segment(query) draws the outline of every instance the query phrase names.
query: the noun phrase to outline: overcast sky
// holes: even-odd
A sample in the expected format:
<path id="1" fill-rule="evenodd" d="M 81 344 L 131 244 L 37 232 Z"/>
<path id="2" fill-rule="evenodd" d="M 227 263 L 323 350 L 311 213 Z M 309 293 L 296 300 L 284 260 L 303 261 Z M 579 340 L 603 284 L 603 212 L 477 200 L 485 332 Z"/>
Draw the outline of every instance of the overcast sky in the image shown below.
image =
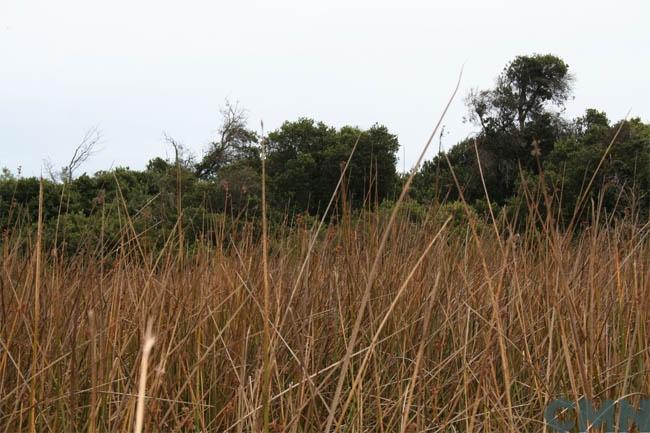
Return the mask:
<path id="1" fill-rule="evenodd" d="M 377 121 L 396 133 L 406 152 L 406 168 L 414 162 L 454 86 L 462 64 L 466 64 L 461 90 L 444 122 L 448 132 L 442 143 L 447 148 L 473 131 L 474 126 L 463 123 L 463 98 L 469 89 L 490 87 L 507 61 L 520 54 L 553 53 L 566 60 L 575 79 L 574 98 L 567 106 L 567 115 L 576 116 L 589 106 L 607 111 L 611 119 L 618 120 L 627 112 L 650 121 L 650 1 L 509 1 L 503 0 L 401 1 L 253 1 L 69 0 L 0 0 L 0 165 L 15 170 L 22 165 L 24 175 L 39 175 L 44 159 L 49 158 L 57 167 L 65 164 L 87 129 L 97 126 L 103 133 L 99 151 L 82 169 L 89 172 L 120 165 L 143 169 L 149 158 L 173 154 L 162 138 L 165 131 L 200 156 L 219 126 L 219 109 L 227 97 L 247 108 L 254 129 L 262 119 L 267 130 L 276 128 L 284 121 L 306 116 L 337 126 L 348 124 L 368 127 Z"/>

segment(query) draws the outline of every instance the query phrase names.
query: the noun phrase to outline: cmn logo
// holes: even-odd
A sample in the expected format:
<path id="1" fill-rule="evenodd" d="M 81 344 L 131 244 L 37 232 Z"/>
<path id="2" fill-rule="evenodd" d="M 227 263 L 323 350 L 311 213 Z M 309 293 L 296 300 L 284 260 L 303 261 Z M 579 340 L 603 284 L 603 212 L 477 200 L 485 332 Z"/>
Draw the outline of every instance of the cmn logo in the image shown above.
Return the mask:
<path id="1" fill-rule="evenodd" d="M 592 432 L 599 428 L 606 432 L 613 432 L 628 433 L 634 425 L 639 433 L 650 433 L 650 399 L 641 399 L 639 409 L 634 408 L 626 399 L 612 400 L 605 400 L 598 409 L 590 400 L 580 399 L 577 403 L 564 399 L 552 400 L 544 412 L 544 418 L 551 431 L 567 433 L 572 431 L 577 426 L 580 433 Z M 618 406 L 618 431 L 615 424 L 615 410 Z M 570 414 L 575 413 L 577 408 L 577 415 L 571 419 Z"/>

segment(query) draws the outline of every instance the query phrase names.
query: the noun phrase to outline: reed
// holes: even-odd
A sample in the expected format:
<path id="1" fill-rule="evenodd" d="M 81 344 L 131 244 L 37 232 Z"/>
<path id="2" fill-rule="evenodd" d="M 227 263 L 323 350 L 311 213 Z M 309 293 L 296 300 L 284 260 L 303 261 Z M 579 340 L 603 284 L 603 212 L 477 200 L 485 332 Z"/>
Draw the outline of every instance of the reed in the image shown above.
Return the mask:
<path id="1" fill-rule="evenodd" d="M 462 221 L 442 215 L 443 203 L 433 203 L 422 218 L 414 218 L 406 207 L 410 177 L 394 207 L 387 211 L 375 203 L 353 212 L 344 189 L 349 157 L 323 216 L 313 227 L 287 216 L 280 225 L 267 219 L 266 187 L 263 183 L 261 233 L 254 229 L 256 221 L 227 225 L 228 216 L 204 222 L 204 232 L 195 245 L 186 244 L 179 203 L 177 224 L 157 246 L 142 240 L 147 227 L 141 210 L 133 214 L 119 193 L 120 235 L 112 240 L 104 232 L 104 204 L 98 209 L 102 230 L 96 246 L 89 242 L 73 255 L 54 253 L 43 246 L 43 183 L 39 193 L 39 216 L 34 230 L 29 221 L 19 220 L 2 238 L 0 284 L 3 317 L 0 335 L 0 432 L 28 431 L 241 432 L 445 432 L 544 431 L 545 406 L 555 398 L 604 400 L 628 397 L 634 402 L 650 392 L 650 335 L 650 222 L 642 223 L 636 208 L 620 220 L 604 216 L 598 202 L 590 202 L 591 223 L 577 231 L 572 222 L 566 230 L 555 223 L 557 198 L 545 188 L 542 175 L 536 191 L 526 191 L 528 208 L 523 222 L 491 206 L 484 222 L 462 201 L 467 218 Z M 182 187 L 179 177 L 176 187 L 178 198 Z"/>

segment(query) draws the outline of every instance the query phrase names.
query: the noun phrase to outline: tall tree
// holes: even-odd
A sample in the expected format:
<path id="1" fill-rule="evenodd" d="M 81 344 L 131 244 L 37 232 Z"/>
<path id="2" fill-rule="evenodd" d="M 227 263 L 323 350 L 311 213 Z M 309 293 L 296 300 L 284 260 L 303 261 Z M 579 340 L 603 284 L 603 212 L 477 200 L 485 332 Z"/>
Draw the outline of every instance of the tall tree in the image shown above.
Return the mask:
<path id="1" fill-rule="evenodd" d="M 567 133 L 567 126 L 561 115 L 565 103 L 571 95 L 572 77 L 569 73 L 569 66 L 559 57 L 549 54 L 536 54 L 528 56 L 519 56 L 507 64 L 497 79 L 493 89 L 470 93 L 467 99 L 470 111 L 470 118 L 481 126 L 481 133 L 476 137 L 484 172 L 493 173 L 492 198 L 501 203 L 514 194 L 520 169 L 535 173 L 539 168 L 539 161 L 543 161 L 553 149 L 555 143 Z"/>
<path id="2" fill-rule="evenodd" d="M 467 101 L 470 108 L 470 118 L 480 123 L 484 130 L 515 130 L 523 137 L 528 123 L 535 121 L 537 117 L 546 114 L 551 107 L 562 108 L 564 104 L 570 95 L 573 78 L 568 71 L 569 66 L 560 58 L 550 54 L 543 55 L 536 54 L 529 56 L 518 56 L 512 61 L 508 63 L 497 79 L 495 88 L 490 90 L 472 91 L 468 96 Z"/>
<path id="3" fill-rule="evenodd" d="M 457 174 L 466 198 L 471 201 L 483 199 L 484 195 L 474 142 L 476 143 L 484 178 L 491 200 L 503 203 L 515 193 L 520 168 L 534 173 L 539 169 L 538 159 L 543 160 L 552 150 L 556 141 L 568 133 L 568 126 L 561 116 L 564 105 L 571 93 L 572 78 L 564 61 L 556 56 L 535 54 L 530 56 L 520 56 L 508 63 L 497 78 L 495 88 L 471 91 L 466 99 L 469 110 L 468 119 L 480 126 L 481 130 L 475 137 L 470 137 L 452 148 L 447 154 Z M 430 163 L 424 165 L 416 182 L 421 200 L 429 200 L 436 195 L 454 197 L 458 193 L 450 175 L 446 158 L 441 155 Z M 441 189 L 434 192 L 436 186 Z"/>

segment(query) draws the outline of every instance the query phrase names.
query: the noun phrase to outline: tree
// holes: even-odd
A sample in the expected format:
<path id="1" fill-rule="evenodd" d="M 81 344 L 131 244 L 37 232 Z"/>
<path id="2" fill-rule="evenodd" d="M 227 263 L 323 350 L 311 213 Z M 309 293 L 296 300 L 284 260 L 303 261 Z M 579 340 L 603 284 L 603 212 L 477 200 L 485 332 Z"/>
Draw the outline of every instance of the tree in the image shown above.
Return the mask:
<path id="1" fill-rule="evenodd" d="M 572 79 L 566 63 L 556 56 L 535 54 L 530 56 L 520 56 L 508 63 L 497 78 L 495 88 L 471 91 L 466 99 L 469 110 L 468 119 L 481 127 L 481 131 L 474 137 L 470 137 L 453 148 L 447 154 L 455 170 L 466 199 L 472 201 L 483 199 L 484 195 L 478 161 L 476 157 L 477 149 L 486 186 L 492 200 L 502 204 L 514 194 L 520 170 L 536 173 L 540 167 L 539 163 L 551 152 L 556 141 L 568 133 L 566 122 L 560 116 L 565 102 L 570 96 Z M 444 190 L 438 196 L 448 195 L 453 198 L 457 197 L 446 159 L 443 154 L 431 163 L 423 166 L 417 183 L 424 192 L 425 200 L 433 198 L 430 181 L 436 179 Z"/>
<path id="2" fill-rule="evenodd" d="M 398 138 L 381 125 L 375 125 L 367 130 L 349 126 L 338 129 L 310 119 L 302 118 L 294 122 L 286 122 L 277 130 L 269 133 L 268 161 L 267 169 L 272 202 L 280 209 L 288 206 L 297 211 L 307 211 L 314 214 L 324 210 L 338 182 L 342 168 L 349 156 L 358 138 L 359 142 L 347 173 L 345 185 L 354 206 L 360 206 L 371 192 L 373 197 L 381 201 L 393 193 L 397 179 L 396 166 L 396 153 L 399 147 Z"/>
<path id="3" fill-rule="evenodd" d="M 210 143 L 208 149 L 201 160 L 196 166 L 196 172 L 198 177 L 205 179 L 216 177 L 220 169 L 238 159 L 259 159 L 259 153 L 255 145 L 258 140 L 257 134 L 253 131 L 247 128 L 247 123 L 248 119 L 246 110 L 240 107 L 237 103 L 233 104 L 226 100 L 225 105 L 220 111 L 222 118 L 222 124 L 219 130 L 219 139 Z"/>
<path id="4" fill-rule="evenodd" d="M 551 152 L 556 142 L 570 134 L 571 127 L 561 116 L 565 102 L 570 97 L 572 80 L 567 64 L 556 56 L 535 54 L 530 56 L 520 56 L 508 63 L 497 78 L 495 88 L 471 91 L 466 99 L 469 111 L 468 120 L 480 126 L 481 130 L 477 135 L 463 140 L 445 153 L 439 155 L 432 161 L 424 164 L 414 181 L 414 195 L 421 201 L 430 201 L 436 198 L 458 199 L 458 192 L 447 162 L 447 157 L 455 172 L 466 200 L 474 202 L 485 198 L 478 162 L 480 162 L 486 187 L 492 200 L 502 205 L 515 194 L 521 169 L 534 174 L 538 172 L 541 163 Z"/>
<path id="5" fill-rule="evenodd" d="M 478 145 L 494 159 L 499 161 L 498 172 L 504 183 L 503 190 L 511 193 L 520 165 L 534 173 L 538 168 L 537 157 L 542 159 L 552 151 L 554 144 L 566 131 L 566 125 L 560 115 L 566 101 L 570 96 L 573 79 L 568 70 L 568 65 L 561 59 L 550 54 L 544 55 L 535 54 L 530 56 L 519 56 L 509 63 L 498 77 L 494 88 L 489 90 L 473 91 L 468 95 L 469 119 L 481 126 L 481 132 L 478 137 Z"/>
<path id="6" fill-rule="evenodd" d="M 299 212 L 308 210 L 312 213 L 318 212 L 320 206 L 326 206 L 325 198 L 326 190 L 333 191 L 332 179 L 340 169 L 333 167 L 331 163 L 335 154 L 340 154 L 342 150 L 334 151 L 337 144 L 337 131 L 321 122 L 316 122 L 311 119 L 302 118 L 294 122 L 286 122 L 277 130 L 268 134 L 267 161 L 267 171 L 271 202 L 280 209 L 289 205 Z M 325 155 L 326 150 L 329 155 Z"/>
<path id="7" fill-rule="evenodd" d="M 11 170 L 6 167 L 2 167 L 0 171 L 0 182 L 14 180 L 16 179 L 16 177 L 11 171 Z"/>
<path id="8" fill-rule="evenodd" d="M 497 79 L 495 88 L 490 90 L 472 91 L 468 96 L 467 101 L 470 108 L 470 118 L 480 124 L 484 130 L 497 130 L 516 131 L 523 136 L 528 123 L 547 112 L 549 104 L 561 108 L 570 95 L 571 90 L 572 78 L 568 71 L 568 65 L 561 59 L 551 54 L 543 55 L 535 54 L 531 56 L 518 56 L 506 66 Z"/>
<path id="9" fill-rule="evenodd" d="M 475 139 L 470 137 L 458 143 L 446 152 L 441 152 L 430 161 L 425 162 L 413 180 L 412 194 L 415 199 L 423 203 L 455 201 L 460 200 L 459 190 L 449 167 L 451 165 L 465 199 L 471 203 L 476 200 L 484 198 L 484 194 L 481 177 L 476 156 Z M 501 196 L 501 180 L 498 176 L 497 166 L 498 162 L 482 149 L 478 149 L 485 182 L 491 196 Z"/>
<path id="10" fill-rule="evenodd" d="M 587 200 L 602 201 L 602 209 L 608 212 L 620 212 L 635 206 L 647 213 L 650 200 L 648 193 L 650 189 L 650 126 L 637 118 L 621 121 L 611 126 L 606 114 L 590 108 L 584 115 L 573 122 L 575 133 L 571 136 L 559 141 L 546 160 L 544 166 L 546 176 L 562 197 L 562 214 L 566 222 L 570 220 L 582 194 L 586 194 Z M 605 155 L 607 149 L 620 127 L 616 140 L 609 152 Z M 584 191 L 593 176 L 594 180 L 590 191 Z M 597 172 L 596 170 L 601 160 L 604 161 Z"/>

